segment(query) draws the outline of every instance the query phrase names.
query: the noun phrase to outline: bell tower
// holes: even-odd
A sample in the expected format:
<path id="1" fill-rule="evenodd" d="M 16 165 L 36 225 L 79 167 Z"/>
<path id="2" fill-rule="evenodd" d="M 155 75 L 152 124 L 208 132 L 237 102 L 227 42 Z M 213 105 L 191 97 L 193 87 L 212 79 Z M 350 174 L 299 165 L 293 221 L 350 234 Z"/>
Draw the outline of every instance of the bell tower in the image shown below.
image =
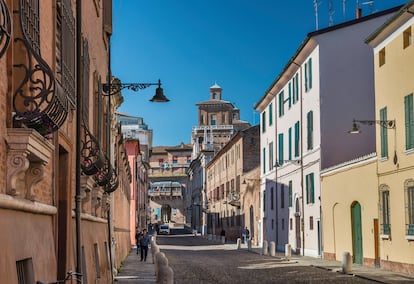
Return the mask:
<path id="1" fill-rule="evenodd" d="M 222 96 L 222 89 L 216 82 L 214 85 L 210 87 L 210 100 L 215 100 L 213 101 L 220 100 L 221 100 Z"/>

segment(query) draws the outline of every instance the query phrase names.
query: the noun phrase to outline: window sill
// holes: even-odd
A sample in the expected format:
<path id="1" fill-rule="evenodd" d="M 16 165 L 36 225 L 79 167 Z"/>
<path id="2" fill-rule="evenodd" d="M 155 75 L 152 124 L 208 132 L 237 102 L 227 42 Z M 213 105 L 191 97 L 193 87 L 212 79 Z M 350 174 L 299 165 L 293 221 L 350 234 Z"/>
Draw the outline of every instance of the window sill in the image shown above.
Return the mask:
<path id="1" fill-rule="evenodd" d="M 407 240 L 413 240 L 414 242 L 414 235 L 406 235 L 405 238 Z"/>
<path id="2" fill-rule="evenodd" d="M 390 238 L 390 235 L 386 234 L 380 234 L 380 239 L 387 240 L 391 239 Z"/>

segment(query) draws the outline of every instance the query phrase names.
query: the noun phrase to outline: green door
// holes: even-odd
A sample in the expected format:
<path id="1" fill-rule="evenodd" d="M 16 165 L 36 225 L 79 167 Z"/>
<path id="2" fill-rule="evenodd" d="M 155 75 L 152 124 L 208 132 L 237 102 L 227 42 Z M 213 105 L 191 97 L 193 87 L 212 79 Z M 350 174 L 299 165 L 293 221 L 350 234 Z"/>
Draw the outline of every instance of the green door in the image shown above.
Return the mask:
<path id="1" fill-rule="evenodd" d="M 357 202 L 355 202 L 352 206 L 351 210 L 352 212 L 352 218 L 353 250 L 353 257 L 354 263 L 359 264 L 363 264 L 363 258 L 362 237 L 362 233 L 361 212 L 361 205 Z"/>

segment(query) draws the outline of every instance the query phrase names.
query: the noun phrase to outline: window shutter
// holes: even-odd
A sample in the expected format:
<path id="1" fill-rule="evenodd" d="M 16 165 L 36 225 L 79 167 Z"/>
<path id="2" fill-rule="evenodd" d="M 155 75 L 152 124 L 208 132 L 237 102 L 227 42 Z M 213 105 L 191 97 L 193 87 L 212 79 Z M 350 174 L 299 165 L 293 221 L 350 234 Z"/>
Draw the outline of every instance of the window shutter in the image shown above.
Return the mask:
<path id="1" fill-rule="evenodd" d="M 278 142 L 278 146 L 279 154 L 278 152 L 279 160 L 279 165 L 283 165 L 284 159 L 284 149 L 283 147 L 284 143 L 283 139 L 284 141 L 283 133 L 281 133 L 277 136 L 279 137 Z"/>
<path id="2" fill-rule="evenodd" d="M 387 158 L 388 156 L 388 132 L 387 128 L 383 127 L 380 127 L 380 131 L 381 149 L 381 157 L 383 158 Z M 380 121 L 386 121 L 387 119 L 387 108 L 385 107 L 381 109 L 380 110 Z"/>
<path id="3" fill-rule="evenodd" d="M 313 88 L 312 87 L 312 58 L 309 58 L 308 64 L 309 74 L 309 89 Z"/>
<path id="4" fill-rule="evenodd" d="M 305 83 L 304 81 L 305 87 L 305 92 L 309 91 L 308 90 L 308 65 L 309 64 L 305 63 L 305 69 L 304 67 L 305 71 Z"/>
<path id="5" fill-rule="evenodd" d="M 292 130 L 291 126 L 288 130 L 288 159 L 291 160 L 292 160 Z"/>

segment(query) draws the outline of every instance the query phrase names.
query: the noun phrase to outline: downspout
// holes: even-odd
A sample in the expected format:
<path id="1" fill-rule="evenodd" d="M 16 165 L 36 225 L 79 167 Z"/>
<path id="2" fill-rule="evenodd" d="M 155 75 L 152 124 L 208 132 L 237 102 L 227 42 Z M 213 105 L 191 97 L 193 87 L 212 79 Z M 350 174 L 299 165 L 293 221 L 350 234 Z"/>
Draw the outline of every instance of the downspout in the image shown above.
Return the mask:
<path id="1" fill-rule="evenodd" d="M 82 0 L 77 0 L 76 3 L 76 50 L 76 98 L 77 101 L 76 114 L 76 174 L 75 211 L 76 235 L 76 270 L 80 275 L 80 281 L 83 282 L 82 275 L 82 266 L 81 227 L 81 178 L 80 180 L 81 172 L 80 162 L 81 136 L 81 124 L 82 106 L 81 83 L 81 68 L 82 34 L 81 28 L 82 26 Z"/>

